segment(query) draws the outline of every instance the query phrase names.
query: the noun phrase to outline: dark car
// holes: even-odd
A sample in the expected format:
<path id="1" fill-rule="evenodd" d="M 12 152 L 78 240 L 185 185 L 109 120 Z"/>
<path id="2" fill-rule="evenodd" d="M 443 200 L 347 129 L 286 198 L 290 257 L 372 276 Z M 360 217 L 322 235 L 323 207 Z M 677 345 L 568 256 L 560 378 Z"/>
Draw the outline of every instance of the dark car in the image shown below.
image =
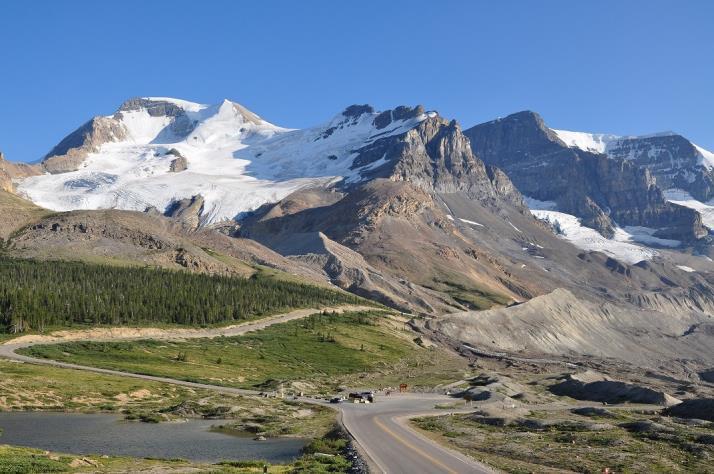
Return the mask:
<path id="1" fill-rule="evenodd" d="M 341 403 L 342 399 L 339 397 L 332 397 L 329 402 L 332 403 L 336 404 L 337 403 Z"/>

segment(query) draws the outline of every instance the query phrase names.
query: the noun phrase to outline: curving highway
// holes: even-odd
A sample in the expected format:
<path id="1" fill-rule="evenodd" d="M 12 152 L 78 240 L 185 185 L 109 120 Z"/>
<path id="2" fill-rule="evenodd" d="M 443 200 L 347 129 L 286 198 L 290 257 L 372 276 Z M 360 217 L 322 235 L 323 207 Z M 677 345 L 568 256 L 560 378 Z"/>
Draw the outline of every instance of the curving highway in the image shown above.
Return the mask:
<path id="1" fill-rule="evenodd" d="M 438 404 L 453 403 L 453 399 L 444 395 L 432 394 L 396 394 L 386 397 L 379 397 L 376 404 L 360 404 L 344 403 L 340 404 L 343 424 L 357 442 L 366 455 L 371 472 L 392 474 L 435 473 L 457 474 L 468 473 L 480 474 L 493 473 L 494 471 L 470 458 L 441 445 L 411 428 L 408 422 L 409 418 L 430 415 L 444 415 L 450 411 L 433 409 Z"/>

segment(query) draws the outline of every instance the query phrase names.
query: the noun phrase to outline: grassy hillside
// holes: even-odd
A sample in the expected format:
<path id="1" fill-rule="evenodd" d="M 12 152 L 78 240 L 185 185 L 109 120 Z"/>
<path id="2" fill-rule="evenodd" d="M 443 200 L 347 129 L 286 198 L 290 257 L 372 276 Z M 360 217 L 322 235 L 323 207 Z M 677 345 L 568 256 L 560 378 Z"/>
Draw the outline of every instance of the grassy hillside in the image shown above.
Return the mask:
<path id="1" fill-rule="evenodd" d="M 133 325 L 150 324 L 211 325 L 251 319 L 291 309 L 328 305 L 363 302 L 360 298 L 333 290 L 267 277 L 260 273 L 250 278 L 242 278 L 146 268 L 109 266 L 74 262 L 21 260 L 0 257 L 0 332 L 11 332 L 27 330 L 41 330 L 49 326 L 82 325 Z"/>
<path id="2" fill-rule="evenodd" d="M 388 319 L 377 313 L 348 313 L 316 315 L 306 319 L 277 325 L 244 336 L 174 342 L 148 340 L 128 343 L 83 342 L 31 347 L 22 352 L 31 355 L 101 367 L 229 386 L 268 390 L 282 387 L 308 391 L 330 391 L 341 385 L 393 386 L 405 381 L 411 385 L 432 385 L 461 378 L 466 365 L 464 361 L 434 348 L 422 348 L 412 340 L 414 334 L 404 329 L 402 323 Z"/>
<path id="3" fill-rule="evenodd" d="M 23 226 L 40 218 L 50 214 L 50 211 L 39 207 L 28 201 L 5 191 L 0 190 L 0 243 L 3 243 L 14 231 Z"/>

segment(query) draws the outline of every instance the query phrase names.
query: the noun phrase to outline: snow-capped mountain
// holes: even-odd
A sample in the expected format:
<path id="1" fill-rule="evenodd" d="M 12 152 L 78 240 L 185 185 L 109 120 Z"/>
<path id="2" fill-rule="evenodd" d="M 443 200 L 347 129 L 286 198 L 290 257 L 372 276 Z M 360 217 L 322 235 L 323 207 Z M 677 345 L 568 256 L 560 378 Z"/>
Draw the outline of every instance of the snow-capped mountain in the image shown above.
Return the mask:
<path id="1" fill-rule="evenodd" d="M 398 110 L 380 114 L 368 106 L 351 106 L 324 125 L 304 130 L 292 130 L 271 124 L 239 104 L 227 100 L 215 105 L 205 105 L 177 99 L 154 97 L 128 100 L 114 115 L 94 118 L 64 139 L 42 161 L 47 174 L 26 179 L 19 184 L 17 191 L 39 205 L 55 210 L 115 208 L 142 211 L 150 207 L 164 211 L 174 202 L 201 194 L 204 201 L 201 219 L 204 224 L 230 219 L 269 202 L 275 202 L 298 189 L 341 180 L 357 183 L 363 173 L 378 167 L 383 163 L 373 162 L 355 165 L 356 149 L 365 147 L 377 139 L 403 133 L 435 113 L 423 112 L 399 115 Z"/>
<path id="2" fill-rule="evenodd" d="M 126 100 L 113 115 L 95 117 L 62 140 L 42 161 L 44 174 L 16 179 L 17 191 L 41 206 L 58 211 L 113 208 L 140 211 L 149 209 L 190 222 L 191 228 L 239 218 L 266 205 L 277 203 L 301 190 L 352 188 L 376 178 L 409 182 L 431 193 L 464 193 L 497 208 L 505 203 L 525 210 L 521 195 L 512 187 L 511 178 L 526 196 L 535 216 L 558 223 L 565 237 L 583 250 L 599 250 L 631 264 L 659 254 L 649 246 L 672 248 L 703 236 L 699 214 L 685 207 L 693 207 L 707 218 L 708 206 L 692 201 L 685 191 L 668 190 L 669 204 L 648 173 L 635 163 L 642 153 L 631 151 L 624 157 L 624 149 L 634 150 L 633 139 L 643 146 L 664 135 L 636 138 L 549 129 L 535 113 L 520 113 L 466 130 L 470 143 L 457 125 L 421 108 L 399 107 L 381 113 L 366 105 L 351 105 L 325 124 L 299 131 L 274 125 L 239 104 L 227 100 L 211 106 L 162 96 Z M 504 170 L 485 165 L 479 158 Z"/>
<path id="3" fill-rule="evenodd" d="M 607 154 L 613 157 L 636 161 L 642 165 L 650 165 L 654 162 L 659 162 L 667 160 L 675 167 L 692 166 L 701 166 L 709 170 L 714 169 L 714 153 L 707 150 L 693 143 L 682 136 L 673 132 L 663 132 L 652 134 L 636 136 L 621 136 L 610 134 L 600 134 L 551 129 L 566 145 L 587 151 Z"/>
<path id="4" fill-rule="evenodd" d="M 582 150 L 605 154 L 616 159 L 626 160 L 649 170 L 669 201 L 697 210 L 702 214 L 704 224 L 714 229 L 714 203 L 710 202 L 714 197 L 714 153 L 695 144 L 679 134 L 668 132 L 639 136 L 622 136 L 558 130 L 553 130 L 560 140 L 570 147 L 575 147 Z"/>
<path id="5" fill-rule="evenodd" d="M 700 214 L 688 208 L 668 202 L 649 170 L 634 161 L 602 154 L 619 139 L 611 135 L 597 135 L 551 130 L 537 113 L 525 111 L 467 129 L 464 133 L 469 137 L 474 153 L 486 162 L 504 170 L 522 194 L 527 197 L 530 207 L 538 217 L 554 221 L 565 227 L 563 235 L 581 248 L 589 250 L 599 249 L 624 261 L 635 262 L 654 253 L 631 247 L 635 243 L 663 247 L 676 247 L 683 243 L 691 244 L 705 237 L 708 232 L 702 226 Z"/>
<path id="6" fill-rule="evenodd" d="M 39 205 L 60 211 L 113 208 L 163 214 L 181 223 L 188 230 L 239 217 L 239 225 L 220 226 L 234 236 L 252 239 L 287 257 L 299 260 L 340 286 L 399 307 L 431 312 L 437 308 L 462 308 L 511 300 L 539 290 L 547 279 L 541 279 L 532 287 L 517 274 L 526 266 L 518 260 L 533 258 L 521 250 L 531 232 L 557 242 L 557 238 L 530 216 L 521 196 L 504 173 L 475 157 L 458 123 L 418 107 L 401 106 L 381 113 L 366 105 L 352 105 L 323 125 L 296 131 L 272 124 L 230 100 L 210 106 L 168 98 L 143 98 L 126 101 L 114 115 L 94 118 L 61 141 L 42 161 L 45 174 L 18 180 L 18 191 Z M 516 253 L 518 258 L 500 262 L 477 249 L 473 238 Z M 474 288 L 486 298 L 475 303 L 448 296 L 456 288 Z M 504 243 L 506 232 L 516 236 L 512 242 Z"/>

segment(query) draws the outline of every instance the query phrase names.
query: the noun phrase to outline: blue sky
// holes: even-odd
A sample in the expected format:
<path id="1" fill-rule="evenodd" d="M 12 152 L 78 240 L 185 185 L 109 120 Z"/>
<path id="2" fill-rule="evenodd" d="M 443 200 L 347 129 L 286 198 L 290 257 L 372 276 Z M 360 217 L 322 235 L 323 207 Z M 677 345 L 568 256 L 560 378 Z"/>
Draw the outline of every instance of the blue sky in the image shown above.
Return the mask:
<path id="1" fill-rule="evenodd" d="M 632 135 L 673 129 L 712 151 L 714 142 L 714 1 L 692 1 L 455 1 L 202 1 L 14 1 L 0 1 L 0 147 L 12 161 L 38 160 L 64 136 L 93 115 L 111 114 L 125 99 L 137 96 L 171 96 L 212 104 L 226 97 L 241 103 L 272 122 L 286 127 L 303 127 L 322 123 L 351 103 L 370 103 L 380 110 L 402 104 L 422 104 L 468 126 L 524 109 L 539 111 L 551 127 Z"/>

